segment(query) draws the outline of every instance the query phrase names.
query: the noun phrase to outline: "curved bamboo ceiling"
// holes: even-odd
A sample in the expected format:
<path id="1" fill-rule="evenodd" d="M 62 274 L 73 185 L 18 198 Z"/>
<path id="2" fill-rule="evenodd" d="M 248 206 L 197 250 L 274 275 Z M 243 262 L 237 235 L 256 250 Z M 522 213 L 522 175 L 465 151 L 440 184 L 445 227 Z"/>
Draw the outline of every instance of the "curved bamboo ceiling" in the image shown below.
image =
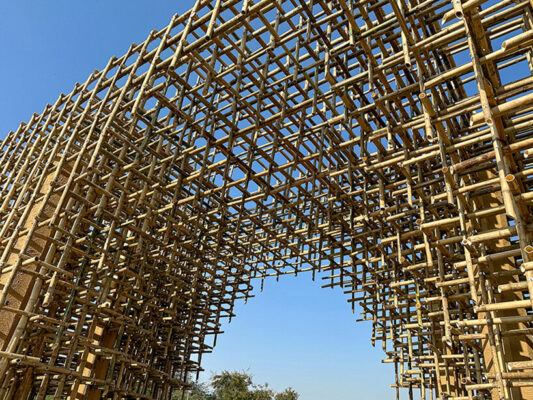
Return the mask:
<path id="1" fill-rule="evenodd" d="M 219 332 L 221 318 L 232 317 L 235 300 L 248 297 L 253 284 L 272 276 L 320 272 L 325 287 L 340 286 L 363 320 L 372 320 L 372 343 L 381 341 L 387 362 L 395 364 L 396 376 L 392 386 L 413 399 L 533 399 L 532 322 L 533 265 L 531 235 L 533 119 L 532 9 L 529 1 L 437 0 L 198 0 L 191 11 L 173 17 L 169 25 L 109 63 L 5 138 L 0 151 L 0 286 L 0 397 L 4 399 L 86 399 L 109 398 L 169 399 L 172 391 L 186 389 Z"/>

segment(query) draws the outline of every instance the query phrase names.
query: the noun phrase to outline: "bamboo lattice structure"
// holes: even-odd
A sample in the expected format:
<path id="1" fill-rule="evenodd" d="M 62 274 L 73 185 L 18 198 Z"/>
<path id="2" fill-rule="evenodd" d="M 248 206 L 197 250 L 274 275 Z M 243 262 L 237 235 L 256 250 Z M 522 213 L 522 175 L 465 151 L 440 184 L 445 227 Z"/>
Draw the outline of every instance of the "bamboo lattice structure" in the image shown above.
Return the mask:
<path id="1" fill-rule="evenodd" d="M 0 156 L 0 286 L 0 399 L 91 399 L 104 398 L 169 399 L 173 391 L 189 387 L 188 376 L 200 370 L 202 354 L 212 350 L 223 317 L 232 317 L 235 300 L 249 297 L 252 283 L 287 274 L 322 273 L 325 287 L 341 287 L 352 306 L 361 305 L 362 319 L 372 321 L 372 344 L 381 340 L 387 363 L 394 363 L 396 396 L 403 387 L 410 399 L 533 399 L 533 249 L 532 245 L 533 167 L 533 11 L 530 1 L 435 0 L 198 0 L 192 9 L 109 63 L 2 140 Z"/>

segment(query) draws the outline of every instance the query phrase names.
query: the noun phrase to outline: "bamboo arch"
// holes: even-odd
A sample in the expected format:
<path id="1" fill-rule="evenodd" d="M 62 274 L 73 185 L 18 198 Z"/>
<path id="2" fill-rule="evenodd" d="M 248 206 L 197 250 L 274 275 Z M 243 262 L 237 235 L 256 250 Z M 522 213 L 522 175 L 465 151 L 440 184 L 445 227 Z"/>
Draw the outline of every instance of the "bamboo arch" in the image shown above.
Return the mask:
<path id="1" fill-rule="evenodd" d="M 395 389 L 405 389 L 411 399 L 533 399 L 532 319 L 533 267 L 531 235 L 533 119 L 532 10 L 530 1 L 368 0 L 198 0 L 191 11 L 173 18 L 169 25 L 109 63 L 4 139 L 0 156 L 0 285 L 0 397 L 4 399 L 57 398 L 81 399 L 116 398 L 169 399 L 173 391 L 188 387 L 187 376 L 200 368 L 202 354 L 211 350 L 223 317 L 232 316 L 234 301 L 248 296 L 252 283 L 275 275 L 327 272 L 324 286 L 342 286 L 351 305 L 360 304 L 363 319 L 373 320 L 372 342 L 382 341 L 387 362 L 396 364 Z"/>

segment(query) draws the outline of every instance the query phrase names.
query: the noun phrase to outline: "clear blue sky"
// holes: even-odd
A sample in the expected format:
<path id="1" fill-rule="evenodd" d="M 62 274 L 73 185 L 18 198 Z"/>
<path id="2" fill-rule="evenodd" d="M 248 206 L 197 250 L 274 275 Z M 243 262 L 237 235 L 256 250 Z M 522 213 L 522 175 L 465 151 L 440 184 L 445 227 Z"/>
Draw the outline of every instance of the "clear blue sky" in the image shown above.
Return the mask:
<path id="1" fill-rule="evenodd" d="M 321 289 L 319 281 L 313 282 L 308 274 L 297 277 L 285 277 L 278 283 L 274 280 L 266 281 L 264 292 L 249 300 L 248 304 L 239 303 L 236 310 L 237 316 L 231 323 L 224 326 L 225 334 L 220 336 L 214 353 L 204 357 L 206 371 L 200 379 L 207 379 L 212 372 L 224 369 L 248 369 L 259 383 L 268 381 L 273 388 L 279 390 L 292 385 L 301 395 L 301 400 L 338 400 L 393 399 L 394 393 L 389 385 L 393 380 L 393 367 L 389 364 L 381 364 L 382 353 L 380 342 L 375 349 L 371 347 L 369 339 L 371 332 L 369 323 L 357 324 L 345 297 L 339 290 Z M 8 1 L 0 1 L 0 14 L 3 18 L 0 27 L 0 47 L 3 53 L 0 68 L 0 138 L 17 127 L 21 121 L 27 121 L 34 112 L 40 113 L 47 103 L 53 103 L 61 92 L 68 93 L 76 82 L 83 82 L 93 70 L 103 68 L 110 56 L 121 56 L 131 43 L 144 41 L 150 30 L 165 27 L 174 13 L 180 13 L 192 6 L 193 0 L 159 0 L 155 1 L 115 0 L 110 1 L 24 0 Z"/>

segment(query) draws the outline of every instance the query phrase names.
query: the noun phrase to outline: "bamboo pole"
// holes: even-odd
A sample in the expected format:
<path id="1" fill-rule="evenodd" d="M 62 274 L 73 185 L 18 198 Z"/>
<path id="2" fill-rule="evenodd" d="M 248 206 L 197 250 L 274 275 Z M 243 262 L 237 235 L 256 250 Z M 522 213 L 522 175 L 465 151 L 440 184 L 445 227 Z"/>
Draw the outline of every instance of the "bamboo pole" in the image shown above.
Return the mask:
<path id="1" fill-rule="evenodd" d="M 0 306 L 4 347 L 0 351 L 0 398 L 122 398 L 171 399 L 173 392 L 190 389 L 191 375 L 201 371 L 202 355 L 212 350 L 224 319 L 233 317 L 236 302 L 253 296 L 252 285 L 268 278 L 309 272 L 327 287 L 341 287 L 354 311 L 359 303 L 362 320 L 372 321 L 371 343 L 382 342 L 387 363 L 395 364 L 395 395 L 425 399 L 526 398 L 533 386 L 527 369 L 533 350 L 530 312 L 533 287 L 531 232 L 533 134 L 530 72 L 520 68 L 531 59 L 532 22 L 530 2 L 505 0 L 485 6 L 484 1 L 398 0 L 356 2 L 197 0 L 193 8 L 110 62 L 17 129 L 0 142 L 0 260 L 2 287 Z M 473 58 L 457 64 L 469 50 Z M 504 37 L 500 50 L 490 47 Z M 505 75 L 511 66 L 518 76 Z"/>

